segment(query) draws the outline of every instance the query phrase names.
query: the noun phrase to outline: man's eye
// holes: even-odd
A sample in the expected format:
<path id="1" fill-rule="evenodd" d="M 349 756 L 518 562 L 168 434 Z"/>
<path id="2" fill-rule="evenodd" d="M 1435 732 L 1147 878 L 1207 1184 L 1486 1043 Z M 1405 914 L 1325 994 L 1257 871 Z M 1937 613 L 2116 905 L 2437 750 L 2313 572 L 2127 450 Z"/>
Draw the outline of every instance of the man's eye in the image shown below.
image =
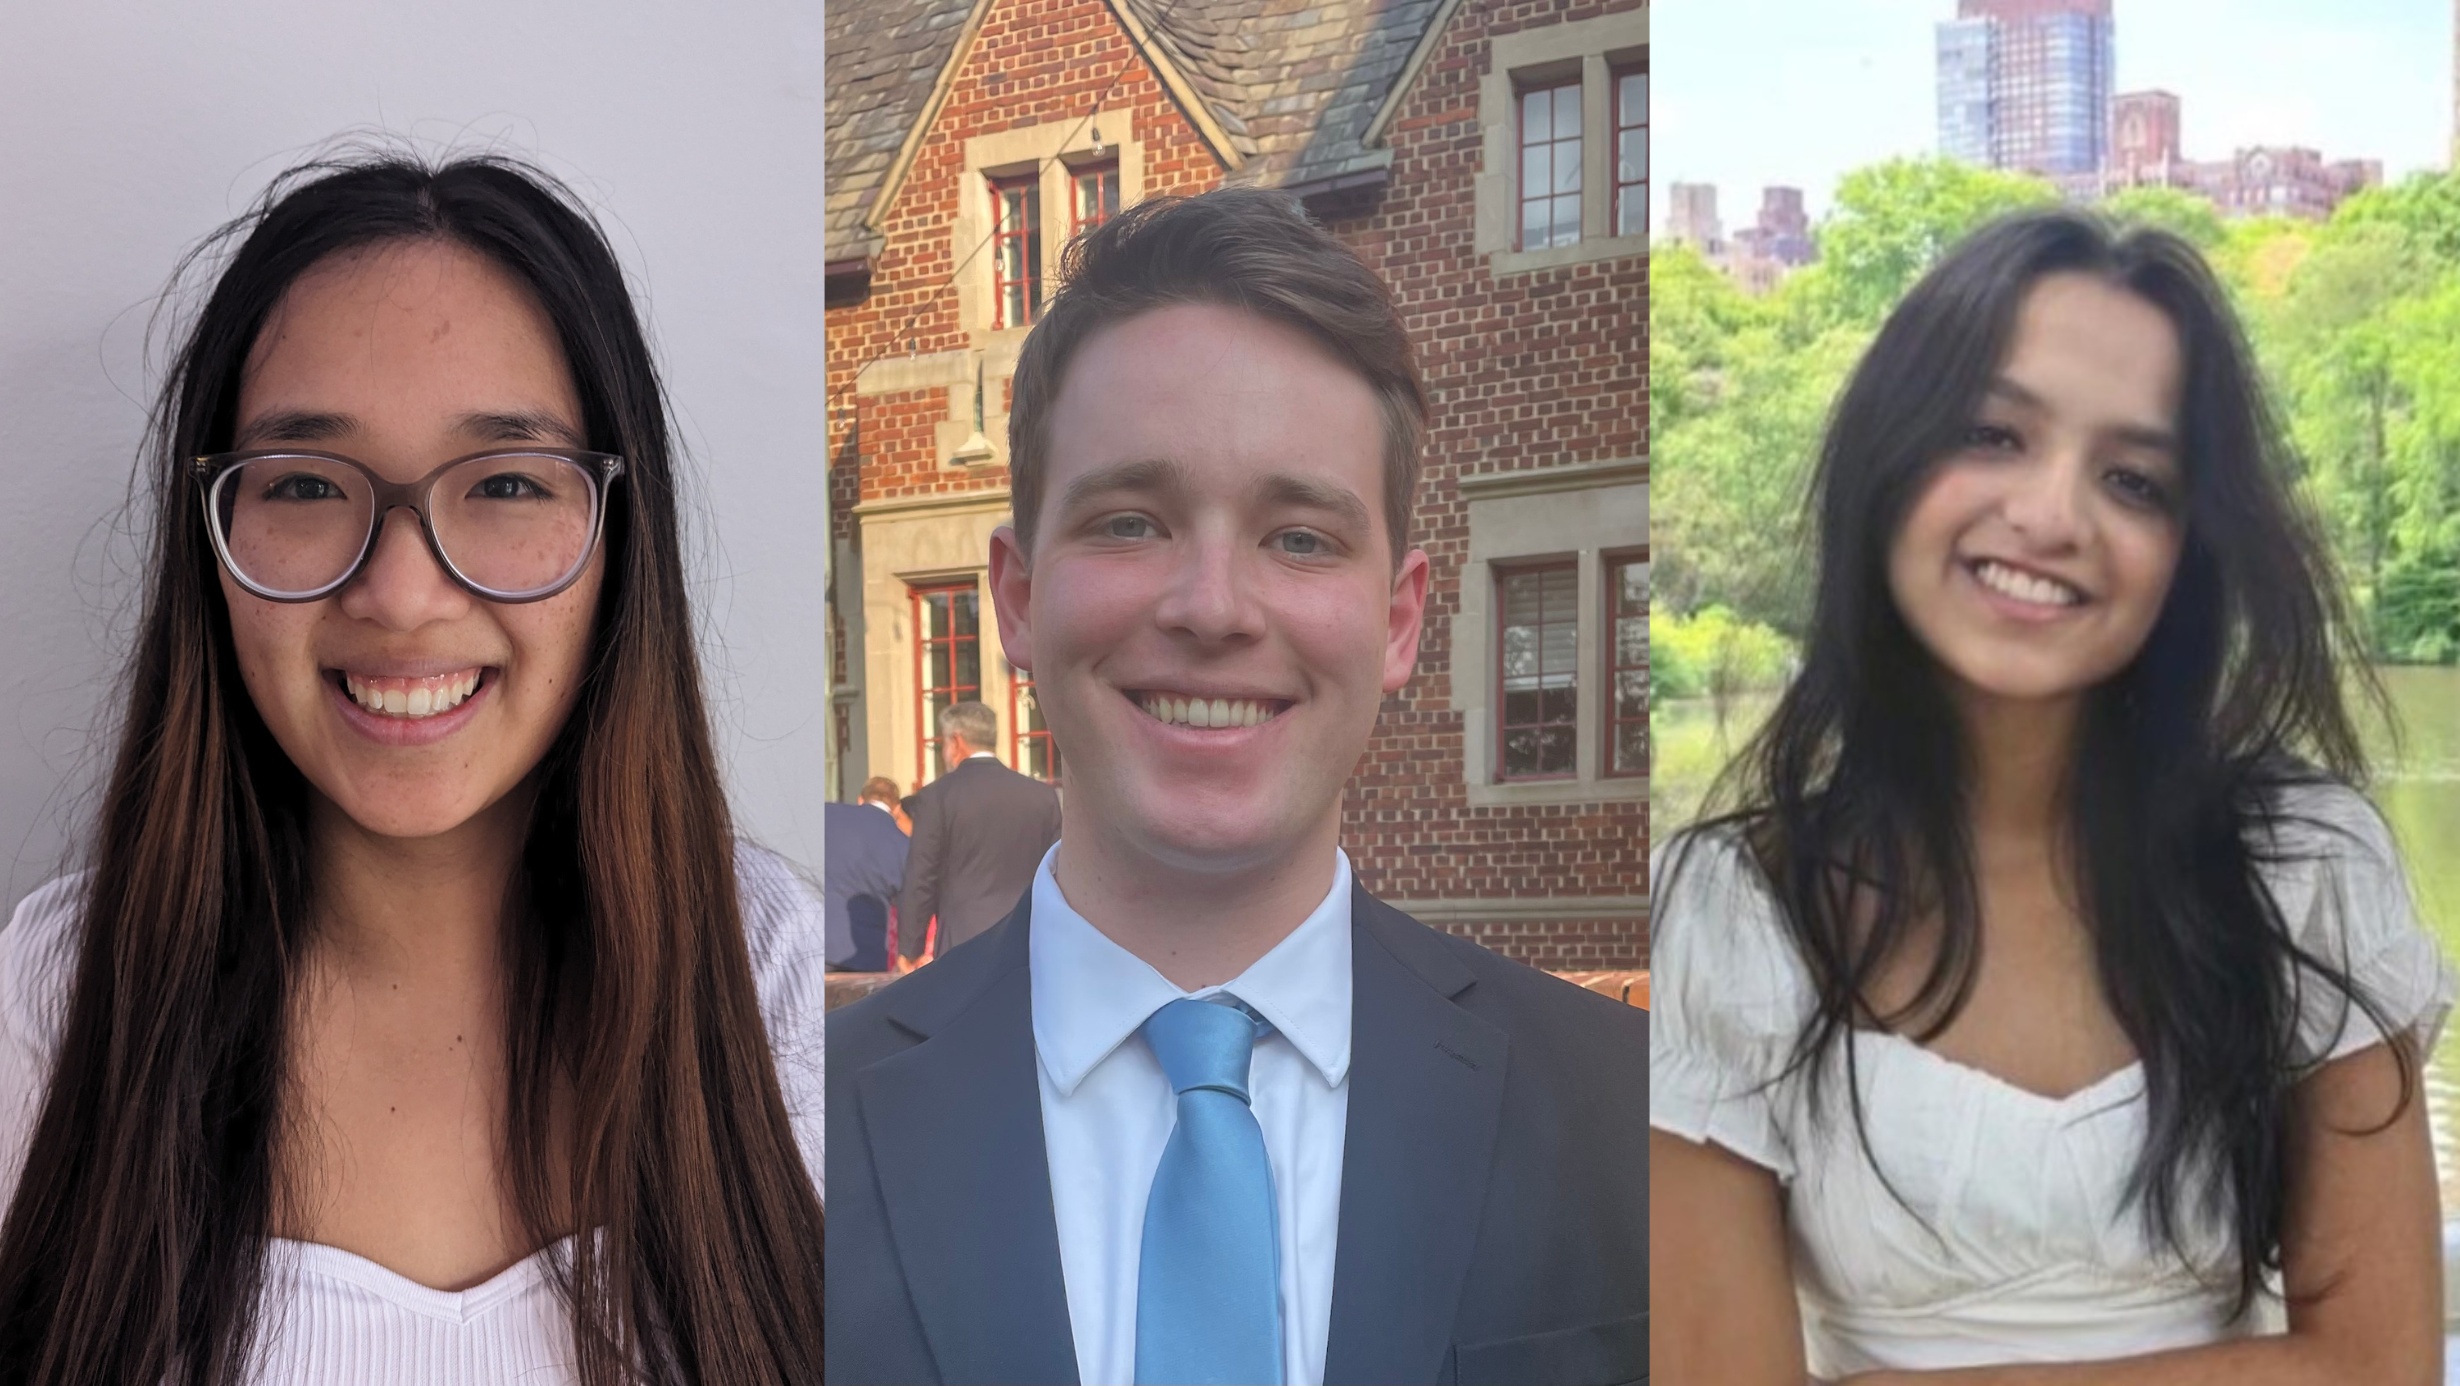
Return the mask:
<path id="1" fill-rule="evenodd" d="M 1110 538 L 1133 539 L 1150 537 L 1153 529 L 1152 522 L 1144 517 L 1135 515 L 1122 515 L 1112 517 L 1105 522 L 1105 529 Z"/>
<path id="2" fill-rule="evenodd" d="M 1276 535 L 1276 540 L 1285 553 L 1297 556 L 1312 556 L 1326 552 L 1322 536 L 1303 530 L 1289 530 Z"/>

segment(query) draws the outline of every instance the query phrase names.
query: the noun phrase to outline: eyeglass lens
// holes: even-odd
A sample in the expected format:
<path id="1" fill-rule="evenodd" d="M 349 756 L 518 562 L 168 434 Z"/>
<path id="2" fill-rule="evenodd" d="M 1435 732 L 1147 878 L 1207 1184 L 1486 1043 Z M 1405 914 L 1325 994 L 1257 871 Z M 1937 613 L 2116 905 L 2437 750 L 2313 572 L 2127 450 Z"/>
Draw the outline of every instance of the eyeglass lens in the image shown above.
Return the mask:
<path id="1" fill-rule="evenodd" d="M 587 468 L 566 458 L 532 455 L 500 455 L 470 459 L 441 474 L 428 494 L 433 537 L 449 561 L 470 583 L 492 592 L 521 595 L 553 586 L 572 574 L 587 557 L 596 517 L 597 479 Z M 272 457 L 247 462 L 221 478 L 214 510 L 232 564 L 251 585 L 279 593 L 320 591 L 345 576 L 367 546 L 375 516 L 369 479 L 354 468 L 316 457 Z"/>

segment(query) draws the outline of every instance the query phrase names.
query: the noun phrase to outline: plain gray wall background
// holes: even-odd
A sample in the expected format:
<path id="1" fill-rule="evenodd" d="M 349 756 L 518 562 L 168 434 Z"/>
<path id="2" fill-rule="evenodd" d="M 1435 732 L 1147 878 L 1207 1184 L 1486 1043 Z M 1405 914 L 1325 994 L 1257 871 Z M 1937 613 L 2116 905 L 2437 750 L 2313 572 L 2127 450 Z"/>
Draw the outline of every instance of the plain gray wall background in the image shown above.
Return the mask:
<path id="1" fill-rule="evenodd" d="M 624 0 L 434 0 L 412 5 L 333 0 L 0 1 L 0 478 L 0 866 L 3 909 L 75 858 L 110 754 L 103 738 L 134 612 L 144 508 L 129 504 L 132 472 L 162 352 L 148 325 L 179 255 L 250 203 L 277 172 L 350 132 L 405 137 L 424 150 L 492 148 L 532 159 L 568 181 L 604 222 L 634 284 L 677 412 L 692 580 L 715 720 L 740 828 L 818 874 L 826 739 L 822 25 L 819 0 L 735 0 L 707 7 Z"/>

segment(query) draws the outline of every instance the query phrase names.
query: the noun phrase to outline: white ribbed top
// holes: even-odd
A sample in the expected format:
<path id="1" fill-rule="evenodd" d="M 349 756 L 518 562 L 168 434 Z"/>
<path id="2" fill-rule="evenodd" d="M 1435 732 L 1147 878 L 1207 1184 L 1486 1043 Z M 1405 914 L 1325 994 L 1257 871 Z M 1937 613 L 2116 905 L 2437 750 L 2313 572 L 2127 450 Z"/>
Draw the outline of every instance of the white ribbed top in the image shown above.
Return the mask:
<path id="1" fill-rule="evenodd" d="M 556 1386 L 575 1381 L 569 1318 L 553 1286 L 549 1258 L 569 1249 L 570 1240 L 542 1250 L 467 1291 L 441 1291 L 413 1282 L 361 1256 L 329 1246 L 277 1238 L 270 1240 L 262 1297 L 257 1380 L 265 1386 Z M 739 842 L 736 860 L 748 949 L 790 1119 L 816 1186 L 824 1169 L 824 944 L 820 898 L 779 856 Z M 82 879 L 72 875 L 53 881 L 21 901 L 0 940 L 0 1191 L 13 1194 L 65 1012 Z"/>

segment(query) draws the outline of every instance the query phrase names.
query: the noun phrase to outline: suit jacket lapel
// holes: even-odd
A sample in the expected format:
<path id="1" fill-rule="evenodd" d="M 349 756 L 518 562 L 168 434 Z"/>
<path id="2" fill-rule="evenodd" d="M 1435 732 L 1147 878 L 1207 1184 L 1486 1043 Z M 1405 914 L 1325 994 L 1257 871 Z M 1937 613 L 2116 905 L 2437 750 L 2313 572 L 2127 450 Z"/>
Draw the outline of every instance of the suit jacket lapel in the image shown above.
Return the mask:
<path id="1" fill-rule="evenodd" d="M 1359 890 L 1354 893 L 1352 1058 L 1335 1273 L 1326 1367 L 1326 1381 L 1435 1381 L 1443 1367 L 1490 1177 L 1504 1090 L 1509 1044 L 1504 1032 L 1451 1002 L 1474 981 L 1432 933 Z"/>
<path id="2" fill-rule="evenodd" d="M 976 989 L 922 989 L 890 1018 L 923 1041 L 859 1073 L 857 1083 L 892 1238 L 913 1304 L 944 1382 L 1076 1383 L 1078 1379 L 1041 1124 L 1028 968 L 1028 900 L 998 927 L 990 979 Z"/>

